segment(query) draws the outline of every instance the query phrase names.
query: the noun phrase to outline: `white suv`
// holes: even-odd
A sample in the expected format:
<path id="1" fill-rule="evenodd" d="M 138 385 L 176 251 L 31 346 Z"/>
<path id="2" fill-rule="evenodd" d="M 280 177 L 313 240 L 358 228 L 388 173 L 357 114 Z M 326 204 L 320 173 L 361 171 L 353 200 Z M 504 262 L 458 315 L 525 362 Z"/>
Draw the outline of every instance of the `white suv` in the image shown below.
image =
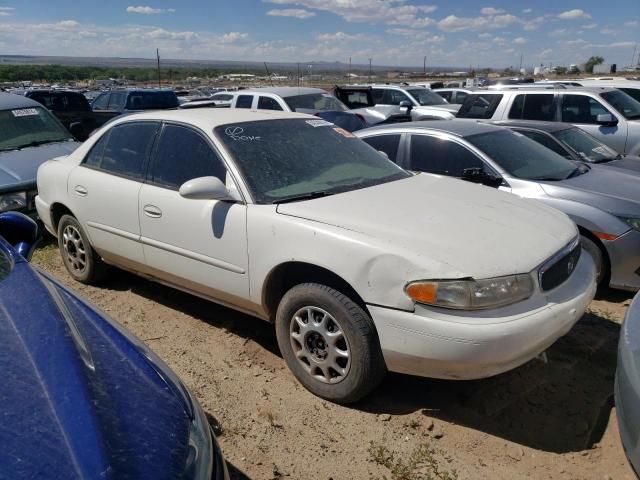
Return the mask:
<path id="1" fill-rule="evenodd" d="M 449 379 L 470 379 L 498 374 L 529 361 L 567 332 L 582 315 L 595 293 L 595 266 L 589 254 L 581 254 L 576 225 L 559 211 L 503 192 L 436 175 L 412 175 L 345 130 L 314 116 L 282 112 L 252 112 L 236 109 L 199 109 L 178 111 L 158 111 L 121 117 L 99 131 L 69 156 L 46 162 L 38 171 L 37 210 L 47 229 L 57 237 L 64 264 L 74 280 L 93 283 L 105 275 L 108 263 L 275 323 L 277 340 L 284 359 L 298 380 L 313 393 L 336 402 L 356 401 L 377 386 L 387 370 Z"/>
<path id="2" fill-rule="evenodd" d="M 457 114 L 457 118 L 503 120 L 512 119 L 523 120 L 558 121 L 573 124 L 586 131 L 621 154 L 640 155 L 640 103 L 625 93 L 615 88 L 576 88 L 563 89 L 525 89 L 480 91 L 469 94 Z"/>

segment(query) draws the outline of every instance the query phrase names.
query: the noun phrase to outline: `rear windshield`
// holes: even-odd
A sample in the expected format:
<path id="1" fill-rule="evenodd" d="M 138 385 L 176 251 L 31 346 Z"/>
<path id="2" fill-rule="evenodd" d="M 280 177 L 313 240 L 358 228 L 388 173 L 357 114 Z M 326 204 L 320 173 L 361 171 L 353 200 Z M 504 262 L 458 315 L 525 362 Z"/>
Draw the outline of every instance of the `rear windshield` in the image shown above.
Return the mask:
<path id="1" fill-rule="evenodd" d="M 165 91 L 163 92 L 131 92 L 128 96 L 126 107 L 126 109 L 133 110 L 166 109 L 177 108 L 180 103 L 174 91 Z"/>
<path id="2" fill-rule="evenodd" d="M 300 111 L 304 112 L 309 110 L 318 111 L 345 111 L 349 109 L 346 106 L 336 98 L 326 93 L 314 93 L 312 94 L 308 94 L 286 97 L 283 98 L 286 103 L 293 112 Z"/>
<path id="3" fill-rule="evenodd" d="M 32 107 L 28 108 L 22 108 L 0 111 L 0 150 L 11 150 L 53 142 L 62 141 L 71 139 L 70 135 L 58 121 L 48 111 L 41 107 Z"/>
<path id="4" fill-rule="evenodd" d="M 608 102 L 621 114 L 628 120 L 640 119 L 640 103 L 627 94 L 619 90 L 610 91 L 602 93 L 599 95 Z"/>
<path id="5" fill-rule="evenodd" d="M 430 90 L 425 88 L 417 88 L 415 89 L 407 89 L 406 91 L 422 106 L 443 105 L 448 103 L 444 98 Z"/>
<path id="6" fill-rule="evenodd" d="M 458 119 L 459 118 L 490 119 L 495 112 L 503 96 L 502 94 L 472 94 L 467 97 L 461 107 L 457 114 Z"/>
<path id="7" fill-rule="evenodd" d="M 409 173 L 396 165 L 383 155 L 347 131 L 321 119 L 281 119 L 247 122 L 217 127 L 214 132 L 231 154 L 248 185 L 257 203 L 276 203 L 300 196 L 315 194 L 334 194 L 367 187 L 409 177 Z"/>
<path id="8" fill-rule="evenodd" d="M 473 135 L 465 138 L 486 154 L 511 175 L 517 178 L 532 180 L 547 180 L 551 181 L 567 179 L 576 169 L 576 164 L 564 158 L 547 148 L 519 133 L 507 130 Z"/>

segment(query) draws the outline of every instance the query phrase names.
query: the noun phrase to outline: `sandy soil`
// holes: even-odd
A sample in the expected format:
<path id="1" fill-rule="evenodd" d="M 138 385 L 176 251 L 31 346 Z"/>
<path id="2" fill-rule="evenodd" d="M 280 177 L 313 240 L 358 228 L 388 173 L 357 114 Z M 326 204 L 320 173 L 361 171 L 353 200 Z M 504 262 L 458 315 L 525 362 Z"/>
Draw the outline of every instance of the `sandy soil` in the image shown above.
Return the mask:
<path id="1" fill-rule="evenodd" d="M 359 404 L 347 407 L 331 404 L 311 395 L 295 381 L 279 355 L 273 328 L 262 321 L 117 270 L 100 289 L 73 282 L 64 269 L 56 249 L 51 244 L 35 252 L 33 263 L 70 286 L 140 337 L 176 371 L 197 396 L 215 428 L 234 479 L 368 479 L 390 474 L 371 459 L 369 448 L 371 441 L 397 452 L 400 458 L 407 458 L 416 447 L 427 442 L 441 452 L 437 457 L 445 469 L 457 469 L 460 479 L 635 479 L 626 461 L 620 444 L 613 402 L 613 385 L 620 323 L 632 295 L 615 291 L 593 302 L 587 315 L 547 352 L 548 361 L 535 360 L 514 371 L 487 380 L 466 382 L 442 381 L 390 374 L 379 389 Z"/>

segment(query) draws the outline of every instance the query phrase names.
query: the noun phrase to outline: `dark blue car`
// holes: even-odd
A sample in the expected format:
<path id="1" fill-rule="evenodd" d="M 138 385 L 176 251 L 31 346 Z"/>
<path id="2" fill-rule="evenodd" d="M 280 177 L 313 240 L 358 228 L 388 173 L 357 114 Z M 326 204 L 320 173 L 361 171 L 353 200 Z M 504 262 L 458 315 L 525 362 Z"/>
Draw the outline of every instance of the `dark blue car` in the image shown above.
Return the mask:
<path id="1" fill-rule="evenodd" d="M 25 258 L 30 256 L 37 233 L 36 223 L 22 214 L 12 213 L 0 214 L 0 370 L 2 377 L 0 384 L 0 479 L 193 479 L 228 479 L 226 467 L 203 411 L 195 399 L 170 369 L 152 352 L 120 326 L 47 275 L 31 267 Z"/>
<path id="2" fill-rule="evenodd" d="M 68 155 L 80 145 L 53 115 L 39 103 L 23 96 L 0 92 L 0 211 L 19 211 L 35 216 L 36 174 L 38 167 L 47 160 L 60 156 Z"/>

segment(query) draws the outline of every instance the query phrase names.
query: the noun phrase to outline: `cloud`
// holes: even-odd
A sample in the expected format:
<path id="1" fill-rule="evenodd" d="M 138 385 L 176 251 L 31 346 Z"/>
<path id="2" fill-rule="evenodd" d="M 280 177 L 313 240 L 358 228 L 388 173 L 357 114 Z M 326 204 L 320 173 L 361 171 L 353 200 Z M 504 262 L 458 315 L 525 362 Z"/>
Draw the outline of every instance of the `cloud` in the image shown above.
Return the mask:
<path id="1" fill-rule="evenodd" d="M 569 10 L 561 13 L 557 15 L 557 18 L 565 20 L 585 19 L 589 19 L 592 17 L 581 9 L 572 9 L 574 10 Z"/>
<path id="2" fill-rule="evenodd" d="M 438 28 L 444 31 L 451 32 L 455 32 L 467 30 L 479 30 L 503 28 L 511 24 L 522 22 L 519 18 L 509 14 L 490 16 L 486 15 L 478 17 L 458 17 L 454 15 L 449 15 L 438 22 Z"/>
<path id="3" fill-rule="evenodd" d="M 315 16 L 316 14 L 315 12 L 311 12 L 307 10 L 301 9 L 273 9 L 269 11 L 268 10 L 267 15 L 271 16 L 290 17 L 301 19 L 307 19 Z"/>
<path id="4" fill-rule="evenodd" d="M 12 14 L 15 9 L 12 7 L 0 7 L 0 16 L 9 16 Z"/>
<path id="5" fill-rule="evenodd" d="M 492 35 L 488 33 L 485 32 L 483 33 L 478 34 L 478 38 L 484 39 L 488 39 L 492 37 Z"/>
<path id="6" fill-rule="evenodd" d="M 78 21 L 72 20 L 66 20 L 58 22 L 54 25 L 56 26 L 63 29 L 73 29 L 79 26 L 80 25 Z"/>
<path id="7" fill-rule="evenodd" d="M 601 34 L 606 35 L 615 36 L 619 34 L 619 31 L 614 29 L 608 28 L 604 28 L 600 30 L 600 32 Z"/>
<path id="8" fill-rule="evenodd" d="M 618 42 L 612 43 L 607 46 L 610 48 L 630 48 L 635 46 L 637 44 L 634 42 L 628 41 L 626 42 Z"/>
<path id="9" fill-rule="evenodd" d="M 584 25 L 580 28 L 587 29 L 593 29 L 597 27 L 599 25 L 596 23 L 592 23 Z"/>
<path id="10" fill-rule="evenodd" d="M 552 54 L 553 52 L 553 50 L 549 48 L 547 48 L 535 55 L 535 57 L 541 58 L 545 58 Z"/>
<path id="11" fill-rule="evenodd" d="M 634 21 L 629 21 L 624 23 L 624 26 L 627 27 L 631 27 L 631 28 L 640 26 L 640 21 L 636 20 L 632 20 Z"/>
<path id="12" fill-rule="evenodd" d="M 522 10 L 522 13 L 527 14 L 532 13 L 533 10 L 531 8 L 527 8 Z"/>
<path id="13" fill-rule="evenodd" d="M 129 6 L 126 8 L 126 12 L 131 13 L 144 14 L 148 15 L 152 14 L 171 13 L 175 12 L 175 9 L 171 8 L 165 9 L 159 8 L 155 8 L 148 6 Z"/>
<path id="14" fill-rule="evenodd" d="M 220 42 L 223 43 L 227 44 L 236 42 L 248 38 L 248 33 L 236 32 L 230 32 L 225 34 L 220 37 Z"/>
<path id="15" fill-rule="evenodd" d="M 518 37 L 513 40 L 513 43 L 518 45 L 522 45 L 527 43 L 527 39 L 523 37 Z"/>
<path id="16" fill-rule="evenodd" d="M 415 28 L 421 28 L 435 24 L 434 20 L 422 15 L 438 10 L 436 5 L 413 5 L 407 4 L 402 0 L 390 0 L 384 1 L 376 0 L 263 0 L 263 2 L 281 5 L 293 5 L 305 8 L 309 10 L 317 10 L 332 13 L 351 23 L 366 23 L 377 24 L 400 25 Z"/>
<path id="17" fill-rule="evenodd" d="M 481 9 L 481 13 L 484 15 L 494 15 L 501 14 L 505 13 L 505 10 L 501 9 L 497 9 L 492 7 L 485 7 Z"/>

